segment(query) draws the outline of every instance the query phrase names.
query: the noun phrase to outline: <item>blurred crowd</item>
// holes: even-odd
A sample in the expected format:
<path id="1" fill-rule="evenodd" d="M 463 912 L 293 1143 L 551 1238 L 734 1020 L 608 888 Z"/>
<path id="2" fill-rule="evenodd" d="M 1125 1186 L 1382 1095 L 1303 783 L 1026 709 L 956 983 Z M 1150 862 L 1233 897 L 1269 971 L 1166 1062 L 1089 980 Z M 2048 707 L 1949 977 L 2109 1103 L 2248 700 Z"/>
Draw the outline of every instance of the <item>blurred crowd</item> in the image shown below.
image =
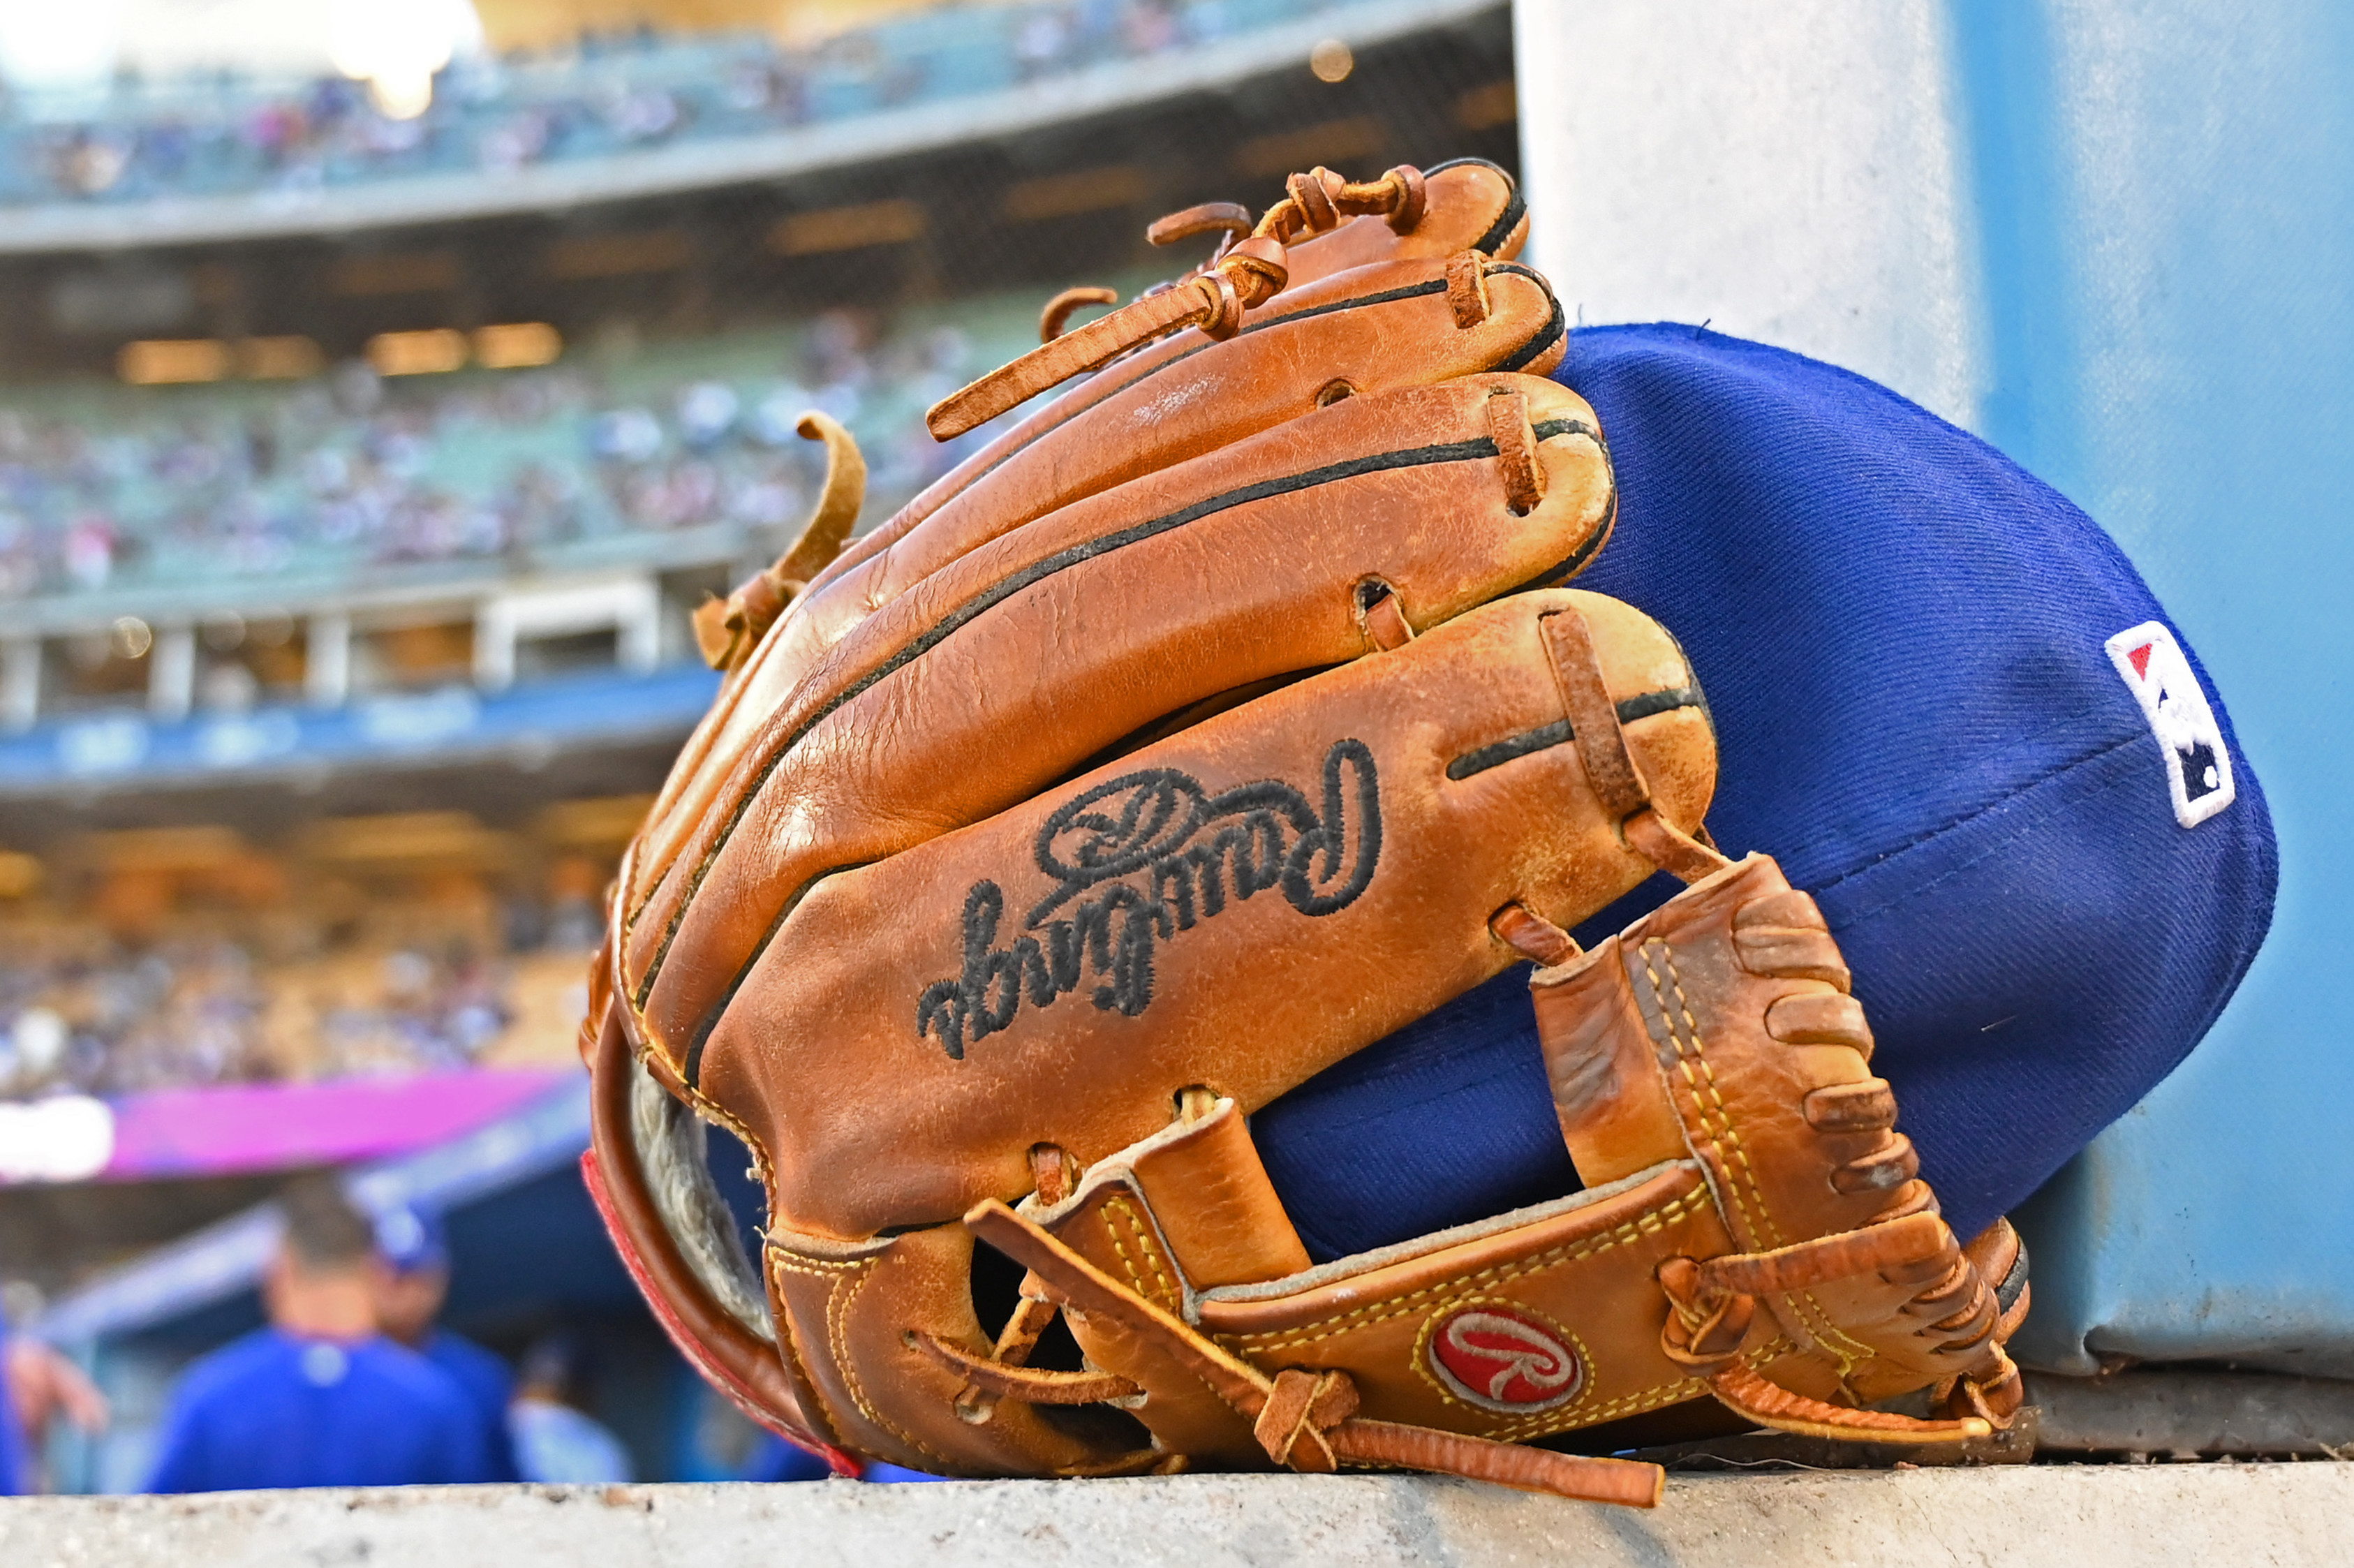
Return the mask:
<path id="1" fill-rule="evenodd" d="M 921 409 L 1023 346 L 1018 339 L 980 346 L 960 328 L 838 311 L 787 331 L 644 350 L 625 360 L 446 377 L 384 379 L 360 361 L 278 391 L 254 386 L 113 391 L 93 407 L 0 398 L 0 599 L 159 581 L 472 560 L 525 565 L 603 540 L 711 527 L 760 546 L 798 527 L 822 476 L 823 451 L 793 433 L 800 414 L 814 407 L 836 415 L 860 437 L 871 466 L 869 516 L 879 516 L 954 464 L 970 440 L 941 446 L 922 431 Z"/>
<path id="2" fill-rule="evenodd" d="M 688 140 L 769 132 L 923 101 L 990 91 L 1099 62 L 1144 56 L 1326 9 L 1332 0 L 1056 0 L 1048 4 L 946 5 L 838 35 L 809 48 L 788 48 L 760 35 L 673 37 L 645 32 L 588 39 L 560 57 L 473 58 L 445 69 L 429 109 L 405 120 L 379 111 L 361 85 L 337 78 L 278 90 L 226 78 L 151 84 L 120 82 L 99 111 L 53 118 L 36 101 L 18 101 L 0 125 L 0 206 L 260 191 L 292 193 L 384 177 L 448 171 L 504 172 L 544 162 L 599 156 Z"/>
<path id="3" fill-rule="evenodd" d="M 302 993 L 332 980 L 311 965 L 263 966 L 244 943 L 220 937 L 133 951 L 105 942 L 90 954 L 30 964 L 12 958 L 0 971 L 0 1093 L 20 1095 L 66 1089 L 103 1096 L 219 1083 L 266 1081 L 295 1076 L 323 1078 L 451 1069 L 472 1065 L 515 1020 L 507 969 L 455 943 L 439 952 L 405 948 L 367 958 L 376 983 L 349 987 L 330 1001 Z M 310 1012 L 316 1032 L 297 1044 L 280 1017 L 291 1010 Z"/>
<path id="4" fill-rule="evenodd" d="M 506 902 L 492 924 L 464 906 L 416 905 L 393 921 L 361 926 L 285 909 L 260 920 L 182 920 L 173 931 L 130 936 L 90 916 L 48 914 L 0 926 L 0 1099 L 72 1091 L 105 1097 L 214 1084 L 397 1075 L 567 1059 L 573 1023 L 585 1005 L 584 966 L 599 932 L 593 909 L 578 897 Z"/>

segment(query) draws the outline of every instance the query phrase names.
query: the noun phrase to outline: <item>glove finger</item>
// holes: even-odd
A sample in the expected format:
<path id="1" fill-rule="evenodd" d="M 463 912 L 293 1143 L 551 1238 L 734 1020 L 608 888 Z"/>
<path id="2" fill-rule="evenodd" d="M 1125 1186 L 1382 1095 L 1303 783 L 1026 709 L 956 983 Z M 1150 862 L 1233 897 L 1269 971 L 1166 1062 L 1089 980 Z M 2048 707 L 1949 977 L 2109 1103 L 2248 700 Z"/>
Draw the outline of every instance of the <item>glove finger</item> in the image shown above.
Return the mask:
<path id="1" fill-rule="evenodd" d="M 1357 267 L 1401 257 L 1445 258 L 1464 249 L 1475 249 L 1502 261 L 1518 256 L 1528 236 L 1529 212 L 1511 175 L 1485 160 L 1465 159 L 1442 164 L 1424 171 L 1427 192 L 1424 217 L 1410 232 L 1399 236 L 1382 217 L 1355 217 L 1322 236 L 1288 248 L 1290 289 Z"/>
<path id="2" fill-rule="evenodd" d="M 666 863 L 707 810 L 714 788 L 761 724 L 788 698 L 829 646 L 879 607 L 978 546 L 1061 507 L 1313 411 L 1341 387 L 1363 396 L 1490 369 L 1550 366 L 1565 342 L 1561 312 L 1542 278 L 1522 267 L 1497 264 L 1485 276 L 1486 319 L 1464 325 L 1452 310 L 1442 264 L 1407 260 L 1358 269 L 1310 290 L 1285 291 L 1233 339 L 1217 344 L 1191 329 L 1108 370 L 991 448 L 984 471 L 950 493 L 920 499 L 866 541 L 874 549 L 800 599 L 720 700 L 727 711 L 688 753 L 702 788 L 684 787 L 649 830 L 648 858 Z"/>
<path id="3" fill-rule="evenodd" d="M 1054 789 L 970 828 L 819 881 L 779 929 L 705 1050 L 702 1089 L 771 1150 L 779 1224 L 848 1237 L 958 1213 L 977 1199 L 1027 1192 L 1032 1145 L 1051 1141 L 1086 1166 L 1161 1128 L 1177 1090 L 1201 1084 L 1252 1110 L 1517 960 L 1486 923 L 1512 900 L 1568 926 L 1638 884 L 1655 868 L 1628 850 L 1585 782 L 1538 625 L 1543 615 L 1574 607 L 1586 616 L 1630 745 L 1671 821 L 1697 824 L 1713 787 L 1714 742 L 1681 650 L 1648 616 L 1602 596 L 1550 589 L 1485 605 L 1397 650 L 1318 674 Z M 786 1085 L 824 1085 L 823 1094 L 776 1092 Z"/>
<path id="4" fill-rule="evenodd" d="M 1543 277 L 1513 263 L 1485 264 L 1477 320 L 1457 313 L 1444 260 L 1406 260 L 1358 268 L 1307 291 L 1288 291 L 1246 318 L 1241 333 L 1220 343 L 1192 328 L 1110 367 L 1023 428 L 962 488 L 909 507 L 869 556 L 839 568 L 796 618 L 821 637 L 977 545 L 1052 510 L 1299 417 L 1330 401 L 1492 370 L 1549 371 L 1565 344 L 1565 322 Z"/>
<path id="5" fill-rule="evenodd" d="M 690 738 L 649 820 L 654 859 L 665 860 L 708 804 L 708 790 L 693 785 L 716 781 L 758 722 L 805 673 L 811 659 L 882 599 L 834 596 L 817 607 L 823 588 L 889 546 L 943 504 L 1116 391 L 1136 386 L 1164 364 L 1202 349 L 1203 334 L 1190 332 L 1132 357 L 1000 438 L 836 556 L 801 597 L 798 634 L 777 634 L 797 652 L 772 651 L 758 665 L 765 676 L 737 673 Z M 1469 248 L 1504 260 L 1517 254 L 1527 233 L 1527 209 L 1510 174 L 1482 160 L 1458 160 L 1426 171 L 1425 212 L 1413 229 L 1401 236 L 1383 217 L 1363 217 L 1288 248 L 1290 287 L 1269 306 L 1252 313 L 1254 322 L 1325 312 L 1391 287 L 1432 286 L 1436 274 L 1348 290 L 1314 287 L 1341 271 L 1403 259 L 1450 257 Z M 1111 430 L 1097 423 L 1081 440 L 1055 442 L 1020 466 L 1032 474 L 1066 466 L 1070 477 L 1058 485 L 1032 485 L 1029 510 L 970 536 L 985 537 L 1059 504 L 1165 464 L 1171 449 L 1189 456 L 1220 440 L 1206 432 L 1163 449 L 1157 437 L 1183 429 L 1163 420 L 1170 399 L 1163 394 L 1150 417 Z M 1564 333 L 1560 313 L 1546 292 L 1532 354 L 1512 338 L 1522 291 L 1504 286 L 1500 323 L 1485 334 L 1508 344 L 1490 351 L 1477 339 L 1410 376 L 1391 373 L 1394 356 L 1376 356 L 1382 374 L 1357 378 L 1361 392 L 1490 368 L 1548 370 L 1559 356 Z M 1250 416 L 1252 392 L 1263 385 L 1267 366 L 1255 363 L 1202 391 L 1213 408 L 1224 404 L 1227 440 L 1274 421 Z M 1294 381 L 1332 347 L 1318 337 L 1300 342 L 1290 362 Z M 1312 405 L 1296 397 L 1275 417 Z M 1296 339 L 1300 322 L 1290 322 L 1283 337 Z M 1182 400 L 1199 408 L 1204 396 Z"/>
<path id="6" fill-rule="evenodd" d="M 619 990 L 647 1009 L 647 1027 L 682 1070 L 767 930 L 812 875 L 888 854 L 1023 800 L 1145 725 L 1235 688 L 1356 658 L 1369 648 L 1358 588 L 1370 577 L 1386 580 L 1408 622 L 1427 626 L 1521 585 L 1565 577 L 1598 545 L 1613 509 L 1607 466 L 1585 403 L 1564 388 L 1527 376 L 1490 376 L 1343 402 L 1227 450 L 1067 508 L 960 558 L 859 625 L 769 721 L 720 789 L 719 800 L 631 920 Z M 1525 514 L 1515 512 L 1496 411 L 1526 408 L 1545 492 Z"/>
<path id="7" fill-rule="evenodd" d="M 1286 291 L 1246 315 L 1240 332 L 1222 342 L 1191 327 L 1124 356 L 999 437 L 837 557 L 813 586 L 822 588 L 897 543 L 919 524 L 992 479 L 981 511 L 1013 522 L 1302 413 L 1338 381 L 1364 391 L 1432 381 L 1484 369 L 1550 370 L 1565 344 L 1565 323 L 1542 276 L 1515 263 L 1486 261 L 1488 285 L 1489 314 L 1473 323 L 1458 320 L 1447 298 L 1446 258 L 1384 259 Z"/>
<path id="8" fill-rule="evenodd" d="M 1316 288 L 1339 273 L 1379 263 L 1405 260 L 1441 260 L 1465 249 L 1475 249 L 1500 261 L 1516 257 L 1527 232 L 1527 208 L 1509 174 L 1482 160 L 1458 160 L 1427 171 L 1425 214 L 1413 231 L 1400 236 L 1383 218 L 1363 216 L 1288 249 L 1288 284 L 1274 301 L 1246 314 L 1243 336 L 1258 322 L 1355 296 L 1356 291 Z M 1063 421 L 1171 360 L 1201 350 L 1207 339 L 1191 329 L 1118 363 L 1003 434 L 934 484 L 886 524 L 854 544 L 811 583 L 819 588 L 889 544 L 939 504 Z M 1421 376 L 1426 381 L 1478 369 L 1521 368 L 1500 356 Z M 1322 363 L 1308 354 L 1300 355 L 1305 366 Z"/>

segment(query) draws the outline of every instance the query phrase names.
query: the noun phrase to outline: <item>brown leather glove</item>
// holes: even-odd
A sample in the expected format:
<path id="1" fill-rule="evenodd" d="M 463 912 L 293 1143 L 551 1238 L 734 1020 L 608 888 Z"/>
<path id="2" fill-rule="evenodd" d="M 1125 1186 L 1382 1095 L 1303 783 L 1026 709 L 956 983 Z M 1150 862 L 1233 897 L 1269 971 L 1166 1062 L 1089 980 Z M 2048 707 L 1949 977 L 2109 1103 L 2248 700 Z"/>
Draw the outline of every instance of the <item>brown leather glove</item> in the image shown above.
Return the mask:
<path id="1" fill-rule="evenodd" d="M 1110 355 L 1109 366 L 1003 436 L 797 589 L 731 600 L 726 683 L 624 863 L 583 1044 L 596 1076 L 591 1190 L 653 1307 L 695 1364 L 759 1420 L 811 1444 L 952 1475 L 1097 1474 L 1193 1465 L 1411 1465 L 1622 1502 L 1656 1498 L 1656 1470 L 1501 1445 L 1711 1392 L 1763 1420 L 1841 1425 L 1852 1403 L 1965 1372 L 1994 1389 L 1974 1269 L 1947 1262 L 1911 1205 L 1792 1199 L 1755 1233 L 1670 1092 L 1628 1150 L 1644 1163 L 1552 1206 L 1312 1270 L 1251 1148 L 1243 1116 L 1529 954 L 1547 959 L 1541 998 L 1582 995 L 1562 933 L 1667 864 L 1713 910 L 1723 862 L 1693 836 L 1714 785 L 1713 735 L 1673 638 L 1629 606 L 1559 588 L 1606 536 L 1616 499 L 1591 408 L 1539 376 L 1561 353 L 1561 316 L 1541 278 L 1478 248 L 1516 246 L 1526 221 L 1500 174 L 1468 164 L 1352 187 L 1320 173 L 1173 294 L 1193 317 L 1145 299 L 981 383 L 981 408 Z M 1745 993 L 1723 999 L 1726 1064 L 1802 1132 L 1748 1135 L 1796 1166 L 1911 1172 L 1848 1145 L 1881 1128 L 1814 1127 L 1765 1039 L 1778 1014 Z M 758 1266 L 747 1257 L 701 1164 L 704 1125 L 725 1126 L 749 1150 L 770 1209 Z M 1001 1324 L 976 1312 L 975 1233 L 1034 1271 Z M 1087 1361 L 1031 1367 L 1059 1309 Z M 1871 1243 L 1807 1253 L 1784 1281 L 1774 1248 L 1861 1229 Z M 1517 1279 L 1576 1286 L 1522 1301 Z M 1288 286 L 1246 300 L 1279 262 Z"/>

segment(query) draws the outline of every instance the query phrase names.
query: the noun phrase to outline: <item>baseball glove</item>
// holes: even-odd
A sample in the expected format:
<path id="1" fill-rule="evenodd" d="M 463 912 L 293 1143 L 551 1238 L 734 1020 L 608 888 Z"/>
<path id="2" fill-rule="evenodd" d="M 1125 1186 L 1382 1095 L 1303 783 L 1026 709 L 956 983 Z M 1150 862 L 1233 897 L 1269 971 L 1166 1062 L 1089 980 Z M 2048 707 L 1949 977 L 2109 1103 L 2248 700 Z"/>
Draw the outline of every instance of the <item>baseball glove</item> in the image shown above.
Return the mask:
<path id="1" fill-rule="evenodd" d="M 1560 587 L 1602 545 L 1617 512 L 1608 459 L 1591 408 L 1542 375 L 1562 353 L 1563 319 L 1543 279 L 1511 260 L 1527 222 L 1507 177 L 1466 163 L 1355 185 L 1317 170 L 1255 226 L 1231 209 L 1197 209 L 1161 229 L 1227 235 L 1205 269 L 1068 334 L 1052 305 L 1042 348 L 934 409 L 936 432 L 969 428 L 1083 370 L 1097 370 L 844 552 L 862 471 L 838 428 L 827 499 L 795 552 L 705 615 L 699 630 L 727 678 L 621 867 L 582 1043 L 596 1079 L 589 1185 L 647 1297 L 687 1356 L 756 1419 L 809 1446 L 950 1475 L 1074 1475 L 1197 1468 L 1400 1465 L 1621 1503 L 1657 1500 L 1658 1469 L 1524 1444 L 1706 1395 L 1767 1426 L 1882 1440 L 1952 1440 L 2007 1421 L 2020 1385 L 1999 1345 L 2024 1309 L 2017 1244 L 2004 1225 L 1962 1250 L 1919 1180 L 1829 932 L 1766 858 L 1727 863 L 1700 831 L 1716 768 L 1708 712 L 1675 640 L 1631 606 Z M 1514 963 L 1529 959 L 1546 1065 L 1582 1189 L 1548 1204 L 1314 1266 L 1253 1148 L 1246 1114 Z M 710 1124 L 748 1149 L 769 1204 L 756 1265 L 704 1167 Z M 1588 953 L 1564 934 L 1664 866 L 1691 885 L 1645 922 Z M 1945 1409 L 1927 1422 L 1861 1407 L 1934 1384 Z"/>

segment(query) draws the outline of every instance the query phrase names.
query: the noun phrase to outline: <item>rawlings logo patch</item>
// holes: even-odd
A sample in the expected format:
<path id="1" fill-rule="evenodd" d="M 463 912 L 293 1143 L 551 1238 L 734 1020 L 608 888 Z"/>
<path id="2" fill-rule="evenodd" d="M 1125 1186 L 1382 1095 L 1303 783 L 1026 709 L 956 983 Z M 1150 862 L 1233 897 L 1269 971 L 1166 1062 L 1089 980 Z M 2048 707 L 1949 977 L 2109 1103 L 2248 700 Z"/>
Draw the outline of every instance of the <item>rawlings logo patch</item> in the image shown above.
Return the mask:
<path id="1" fill-rule="evenodd" d="M 1577 1397 L 1586 1381 L 1583 1361 L 1557 1332 L 1526 1315 L 1492 1303 L 1460 1308 L 1438 1323 L 1426 1339 L 1430 1367 L 1448 1391 L 1469 1404 L 1492 1411 L 1522 1414 L 1564 1404 Z"/>
<path id="2" fill-rule="evenodd" d="M 2231 760 L 2215 715 L 2181 649 L 2165 626 L 2153 620 L 2109 638 L 2105 648 L 2144 713 L 2166 758 L 2171 803 L 2179 824 L 2189 829 L 2219 813 L 2236 799 Z"/>
<path id="3" fill-rule="evenodd" d="M 1005 899 L 998 885 L 985 879 L 970 888 L 961 913 L 963 970 L 924 990 L 916 1009 L 917 1035 L 936 1037 L 951 1059 L 963 1058 L 967 1045 L 1009 1026 L 1025 999 L 1035 1008 L 1049 1005 L 1094 976 L 1093 1005 L 1135 1017 L 1152 1001 L 1154 945 L 1225 911 L 1230 904 L 1274 889 L 1302 916 L 1321 916 L 1346 907 L 1366 889 L 1379 859 L 1382 832 L 1375 759 L 1365 743 L 1350 737 L 1332 744 L 1323 762 L 1320 805 L 1282 780 L 1264 780 L 1210 794 L 1196 778 L 1172 768 L 1147 769 L 1098 784 L 1061 805 L 1043 824 L 1033 845 L 1035 863 L 1055 885 L 1023 916 L 1021 934 L 998 947 Z"/>

